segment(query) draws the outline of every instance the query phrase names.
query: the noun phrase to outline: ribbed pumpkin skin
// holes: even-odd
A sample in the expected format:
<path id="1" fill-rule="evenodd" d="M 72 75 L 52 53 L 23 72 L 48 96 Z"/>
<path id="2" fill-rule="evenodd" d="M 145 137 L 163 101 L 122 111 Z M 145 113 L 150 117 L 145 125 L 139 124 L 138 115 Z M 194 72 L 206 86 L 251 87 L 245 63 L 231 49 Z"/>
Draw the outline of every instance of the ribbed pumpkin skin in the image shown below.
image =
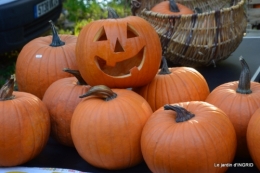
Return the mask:
<path id="1" fill-rule="evenodd" d="M 46 91 L 42 99 L 46 106 L 50 114 L 51 122 L 51 135 L 60 143 L 64 145 L 74 147 L 74 145 L 71 137 L 70 128 L 71 118 L 75 109 L 78 104 L 82 99 L 78 97 L 86 93 L 90 87 L 89 85 L 77 85 L 77 78 L 73 77 L 68 77 L 66 78 L 60 79 L 51 84 L 47 90 Z"/>
<path id="2" fill-rule="evenodd" d="M 234 128 L 225 113 L 216 107 L 205 102 L 197 101 L 193 101 L 191 102 L 184 102 L 176 104 L 195 114 L 195 117 L 187 121 L 178 123 L 175 122 L 176 112 L 169 110 L 163 110 L 162 108 L 153 113 L 151 117 L 147 121 L 144 127 L 141 138 L 141 147 L 144 159 L 150 170 L 154 173 L 170 173 L 174 172 L 179 173 L 183 172 L 202 173 L 224 173 L 229 167 L 218 167 L 213 165 L 219 163 L 232 163 L 235 154 L 236 146 L 236 137 Z"/>
<path id="3" fill-rule="evenodd" d="M 59 79 L 67 77 L 71 77 L 72 75 L 63 72 L 62 69 L 66 67 L 73 69 L 77 69 L 76 61 L 75 56 L 75 48 L 77 37 L 72 35 L 60 35 L 60 39 L 65 42 L 65 45 L 58 47 L 53 47 L 49 46 L 52 41 L 52 36 L 39 37 L 31 41 L 25 45 L 19 54 L 17 59 L 16 66 L 16 74 L 17 84 L 20 91 L 28 92 L 42 99 L 44 93 L 50 85 L 55 81 Z M 36 58 L 36 55 L 42 55 L 42 58 Z"/>
<path id="4" fill-rule="evenodd" d="M 231 121 L 236 131 L 237 137 L 237 157 L 249 157 L 249 154 L 247 146 L 246 137 L 247 129 L 249 121 L 254 112 L 260 107 L 260 87 L 259 83 L 251 82 L 251 86 L 252 94 L 240 94 L 235 92 L 238 87 L 238 81 L 233 82 L 229 82 L 221 85 L 215 88 L 207 97 L 206 101 L 218 107 L 224 111 L 227 115 Z"/>
<path id="5" fill-rule="evenodd" d="M 250 154 L 251 157 L 254 163 L 260 171 L 260 147 L 259 149 L 260 143 L 260 108 L 255 111 L 255 112 L 252 116 L 248 124 L 247 133 L 247 143 Z"/>
<path id="6" fill-rule="evenodd" d="M 170 11 L 170 5 L 169 1 L 163 1 L 159 3 L 152 8 L 151 11 L 156 12 L 163 14 L 176 15 L 189 14 L 193 14 L 194 12 L 192 10 L 185 6 L 179 3 L 176 3 L 180 11 L 181 12 L 174 12 Z"/>
<path id="7" fill-rule="evenodd" d="M 72 137 L 75 147 L 82 158 L 90 164 L 96 167 L 113 170 L 128 168 L 138 164 L 143 161 L 141 150 L 140 141 L 142 129 L 148 118 L 152 113 L 152 111 L 148 103 L 139 95 L 129 90 L 123 89 L 111 89 L 118 95 L 115 99 L 108 101 L 101 100 L 100 98 L 92 97 L 85 98 L 76 108 L 72 117 L 71 124 L 71 131 Z"/>
<path id="8" fill-rule="evenodd" d="M 153 80 L 148 84 L 144 86 L 139 88 L 135 88 L 134 91 L 144 97 L 150 105 L 154 112 L 155 111 L 164 105 L 167 104 L 189 101 L 205 101 L 210 92 L 208 85 L 205 79 L 198 71 L 193 68 L 185 67 L 175 67 L 173 68 L 169 68 L 170 74 L 161 75 L 157 74 Z"/>
<path id="9" fill-rule="evenodd" d="M 156 74 L 160 66 L 162 49 L 158 34 L 156 32 L 152 26 L 145 20 L 140 17 L 134 16 L 130 16 L 120 19 L 107 19 L 94 21 L 85 26 L 81 31 L 78 37 L 76 48 L 76 58 L 80 73 L 86 82 L 91 86 L 100 85 L 105 85 L 111 88 L 124 88 L 141 86 L 150 82 Z"/>
<path id="10" fill-rule="evenodd" d="M 48 111 L 43 102 L 35 96 L 28 93 L 14 91 L 15 98 L 11 100 L 0 101 L 0 125 L 1 123 L 0 132 L 0 166 L 16 166 L 25 163 L 29 161 L 38 155 L 42 151 L 46 144 L 49 138 L 50 130 L 50 120 Z"/>

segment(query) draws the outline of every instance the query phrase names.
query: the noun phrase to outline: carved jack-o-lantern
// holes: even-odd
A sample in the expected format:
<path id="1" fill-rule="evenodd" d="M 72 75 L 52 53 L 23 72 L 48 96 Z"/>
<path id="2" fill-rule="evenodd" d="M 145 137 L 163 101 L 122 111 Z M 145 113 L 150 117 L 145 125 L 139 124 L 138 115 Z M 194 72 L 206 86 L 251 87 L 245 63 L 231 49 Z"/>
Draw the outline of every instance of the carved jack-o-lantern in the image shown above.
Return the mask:
<path id="1" fill-rule="evenodd" d="M 156 74 L 160 66 L 162 49 L 158 35 L 151 25 L 148 22 L 141 18 L 136 16 L 128 16 L 128 17 L 116 19 L 108 19 L 93 21 L 84 27 L 79 34 L 76 46 L 76 58 L 80 73 L 87 83 L 92 86 L 100 84 L 118 88 L 142 86 L 150 82 Z"/>

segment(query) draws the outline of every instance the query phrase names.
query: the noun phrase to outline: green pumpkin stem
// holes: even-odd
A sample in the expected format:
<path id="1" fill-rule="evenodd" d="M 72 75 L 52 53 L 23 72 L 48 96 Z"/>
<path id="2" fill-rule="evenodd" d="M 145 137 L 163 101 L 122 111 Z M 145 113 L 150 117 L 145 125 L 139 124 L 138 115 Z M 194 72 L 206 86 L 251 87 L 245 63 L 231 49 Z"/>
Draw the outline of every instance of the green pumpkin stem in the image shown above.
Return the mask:
<path id="1" fill-rule="evenodd" d="M 176 0 L 169 0 L 170 6 L 170 11 L 173 12 L 180 12 L 180 11 L 175 1 Z"/>
<path id="2" fill-rule="evenodd" d="M 242 56 L 239 58 L 239 62 L 240 61 L 242 66 L 242 70 L 240 74 L 240 77 L 238 83 L 238 87 L 236 91 L 237 93 L 244 94 L 248 94 L 252 93 L 252 91 L 250 87 L 251 83 L 250 78 L 251 77 L 250 74 L 250 70 L 248 65 L 245 60 L 244 60 Z"/>
<path id="3" fill-rule="evenodd" d="M 113 8 L 109 7 L 107 7 L 108 14 L 108 18 L 115 19 L 119 18 L 119 16 Z"/>
<path id="4" fill-rule="evenodd" d="M 11 77 L 1 88 L 0 91 L 0 101 L 10 100 L 14 98 L 15 96 L 13 95 L 14 87 L 14 78 Z"/>
<path id="5" fill-rule="evenodd" d="M 161 68 L 159 72 L 160 75 L 164 75 L 169 74 L 171 73 L 168 67 L 167 61 L 165 56 L 162 56 L 162 64 Z"/>
<path id="6" fill-rule="evenodd" d="M 51 19 L 49 22 L 51 26 L 52 34 L 53 34 L 52 43 L 51 42 L 50 46 L 55 47 L 57 47 L 65 45 L 65 42 L 61 41 L 56 29 L 54 24 Z"/>
<path id="7" fill-rule="evenodd" d="M 184 108 L 180 106 L 176 105 L 168 105 L 168 104 L 164 106 L 164 110 L 171 110 L 176 112 L 176 118 L 175 120 L 177 123 L 187 121 L 194 117 L 195 115 L 188 111 Z"/>
<path id="8" fill-rule="evenodd" d="M 63 71 L 71 74 L 75 77 L 76 77 L 78 81 L 77 84 L 80 85 L 88 85 L 82 77 L 79 71 L 77 70 L 73 70 L 68 68 L 64 68 Z"/>
<path id="9" fill-rule="evenodd" d="M 78 96 L 81 98 L 87 97 L 90 96 L 96 96 L 100 98 L 106 100 L 104 101 L 109 101 L 117 97 L 117 94 L 113 92 L 110 88 L 104 85 L 96 85 L 98 86 L 94 86 L 89 89 L 84 95 Z"/>

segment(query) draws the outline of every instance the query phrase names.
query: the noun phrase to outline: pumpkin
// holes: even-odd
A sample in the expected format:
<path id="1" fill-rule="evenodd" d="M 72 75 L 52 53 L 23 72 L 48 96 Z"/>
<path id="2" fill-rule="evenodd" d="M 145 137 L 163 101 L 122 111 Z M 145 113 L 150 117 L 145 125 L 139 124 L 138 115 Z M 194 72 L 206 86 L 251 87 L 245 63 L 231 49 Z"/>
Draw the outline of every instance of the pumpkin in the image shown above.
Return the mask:
<path id="1" fill-rule="evenodd" d="M 111 170 L 117 170 L 131 167 L 140 163 L 143 161 L 141 150 L 140 141 L 142 129 L 148 118 L 152 113 L 152 111 L 148 103 L 141 96 L 130 90 L 126 89 L 111 89 L 106 86 L 98 85 L 90 88 L 88 92 L 80 97 L 86 97 L 77 106 L 73 114 L 71 122 L 71 133 L 74 144 L 77 151 L 82 158 L 90 164 L 96 167 Z"/>
<path id="2" fill-rule="evenodd" d="M 228 167 L 222 167 L 220 163 L 231 164 L 235 156 L 236 146 L 236 136 L 234 128 L 228 117 L 223 111 L 211 104 L 201 101 L 192 101 L 190 102 L 182 102 L 174 104 L 167 104 L 153 113 L 147 121 L 143 129 L 141 137 L 141 148 L 144 159 L 147 165 L 152 172 L 160 173 L 183 172 L 202 172 L 207 173 L 214 172 L 223 173 L 227 171 Z"/>
<path id="3" fill-rule="evenodd" d="M 49 36 L 51 35 L 36 38 L 25 45 L 22 49 L 18 56 L 16 64 L 16 74 L 17 84 L 19 91 L 28 92 L 42 99 L 44 93 L 50 85 L 55 81 L 62 78 L 67 77 L 71 77 L 73 75 L 62 72 L 63 67 L 67 67 L 73 69 L 77 69 L 75 54 L 75 49 L 77 37 L 72 35 L 58 35 L 54 25 L 50 20 L 50 22 L 53 34 L 53 36 Z"/>
<path id="4" fill-rule="evenodd" d="M 74 147 L 74 145 L 71 137 L 70 128 L 71 118 L 75 109 L 77 105 L 81 100 L 79 96 L 87 92 L 90 86 L 85 83 L 80 74 L 78 70 L 74 70 L 66 68 L 62 70 L 73 75 L 75 77 L 68 77 L 60 79 L 54 82 L 49 86 L 44 95 L 42 100 L 45 104 L 50 114 L 51 122 L 51 136 L 57 141 L 61 144 L 67 146 Z"/>
<path id="5" fill-rule="evenodd" d="M 20 165 L 29 161 L 36 157 L 44 148 L 49 138 L 50 130 L 50 120 L 48 111 L 43 102 L 37 97 L 29 93 L 16 91 L 13 91 L 14 83 L 14 79 L 10 79 L 0 90 L 0 125 L 1 123 L 0 132 L 0 167 L 4 167 L 15 166 Z"/>
<path id="6" fill-rule="evenodd" d="M 162 65 L 161 69 L 150 83 L 144 86 L 137 88 L 132 89 L 145 98 L 150 105 L 153 111 L 157 110 L 159 108 L 168 103 L 174 103 L 188 101 L 205 101 L 205 100 L 210 92 L 208 85 L 205 79 L 196 69 L 189 67 L 176 67 L 168 68 L 167 62 L 165 57 L 163 55 L 162 60 Z"/>
<path id="7" fill-rule="evenodd" d="M 178 15 L 192 14 L 195 12 L 189 8 L 179 3 L 177 3 L 173 0 L 168 0 L 170 1 L 163 1 L 155 5 L 151 10 L 151 11 L 161 13 L 161 14 Z"/>
<path id="8" fill-rule="evenodd" d="M 150 82 L 154 77 L 159 69 L 161 58 L 161 53 L 162 51 L 159 37 L 154 28 L 145 20 L 140 17 L 134 16 L 130 16 L 123 18 L 115 18 L 115 14 L 109 10 L 110 14 L 108 19 L 99 20 L 93 21 L 85 26 L 83 28 L 78 36 L 76 47 L 76 58 L 80 73 L 81 73 L 84 80 L 91 86 L 100 85 L 105 85 L 112 88 L 127 88 L 141 86 Z M 109 17 L 113 15 L 113 19 Z"/>
<path id="9" fill-rule="evenodd" d="M 254 163 L 258 169 L 259 171 L 260 169 L 260 148 L 259 150 L 260 142 L 260 108 L 258 108 L 251 117 L 248 124 L 246 139 L 247 137 L 247 143 L 250 155 Z"/>
<path id="10" fill-rule="evenodd" d="M 250 156 L 248 151 L 246 137 L 246 133 L 249 121 L 254 112 L 260 107 L 260 84 L 256 82 L 250 81 L 250 70 L 246 62 L 243 57 L 240 57 L 240 61 L 242 66 L 242 70 L 238 81 L 234 81 L 228 82 L 216 87 L 208 96 L 206 99 L 206 101 L 218 107 L 224 111 L 230 119 L 236 131 L 238 145 L 237 143 L 237 157 L 244 158 L 249 158 Z"/>

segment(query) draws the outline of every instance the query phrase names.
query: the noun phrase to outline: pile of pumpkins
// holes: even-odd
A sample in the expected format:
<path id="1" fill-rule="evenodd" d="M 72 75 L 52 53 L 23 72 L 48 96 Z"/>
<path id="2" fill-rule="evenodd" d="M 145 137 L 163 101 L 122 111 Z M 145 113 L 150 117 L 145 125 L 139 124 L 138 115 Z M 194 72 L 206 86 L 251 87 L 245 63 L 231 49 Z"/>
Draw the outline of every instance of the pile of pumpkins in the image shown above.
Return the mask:
<path id="1" fill-rule="evenodd" d="M 0 167 L 20 165 L 34 158 L 42 151 L 51 135 L 61 144 L 66 146 L 75 147 L 80 156 L 87 162 L 96 167 L 111 170 L 117 170 L 132 167 L 144 161 L 152 172 L 226 172 L 229 167 L 217 167 L 213 164 L 224 163 L 232 163 L 235 156 L 247 157 L 251 156 L 259 170 L 260 168 L 260 153 L 259 146 L 260 138 L 260 84 L 250 81 L 249 68 L 244 59 L 240 59 L 242 66 L 242 72 L 239 80 L 220 85 L 211 92 L 205 79 L 194 67 L 168 67 L 158 35 L 148 22 L 138 16 L 130 16 L 123 18 L 96 20 L 85 26 L 77 37 L 73 35 L 58 35 L 54 25 L 50 20 L 53 36 L 40 37 L 33 40 L 24 46 L 18 57 L 16 65 L 16 79 L 19 91 L 13 91 L 14 79 L 10 79 L 0 90 Z M 111 10 L 112 16 L 117 17 Z"/>

